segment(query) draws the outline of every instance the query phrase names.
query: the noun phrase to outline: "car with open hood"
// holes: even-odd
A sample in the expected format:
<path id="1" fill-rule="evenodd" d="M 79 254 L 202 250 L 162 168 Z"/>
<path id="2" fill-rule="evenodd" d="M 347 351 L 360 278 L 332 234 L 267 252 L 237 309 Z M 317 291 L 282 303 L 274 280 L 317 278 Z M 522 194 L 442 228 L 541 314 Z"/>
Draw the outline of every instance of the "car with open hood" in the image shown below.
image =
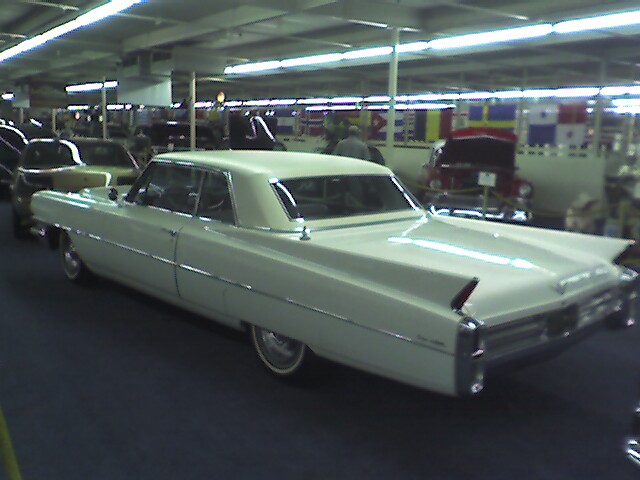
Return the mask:
<path id="1" fill-rule="evenodd" d="M 52 189 L 64 191 L 78 191 L 86 187 L 132 184 L 140 173 L 139 167 L 131 155 L 118 141 L 92 138 L 57 139 L 34 139 L 27 144 L 20 157 L 17 167 L 14 171 L 11 187 L 12 217 L 12 225 L 14 236 L 20 238 L 27 236 L 32 223 L 31 206 L 31 197 L 37 190 Z"/>
<path id="2" fill-rule="evenodd" d="M 286 379 L 302 375 L 317 356 L 444 394 L 465 396 L 480 392 L 490 376 L 505 367 L 528 364 L 559 351 L 606 325 L 625 326 L 634 323 L 638 275 L 614 262 L 632 244 L 626 240 L 434 215 L 425 210 L 387 167 L 361 160 L 307 153 L 267 151 L 172 152 L 155 157 L 132 187 L 90 188 L 74 193 L 46 190 L 33 195 L 32 207 L 39 231 L 59 253 L 65 276 L 78 283 L 95 275 L 104 276 L 234 328 L 248 330 L 259 360 L 270 373 Z"/>
<path id="3" fill-rule="evenodd" d="M 530 205 L 533 194 L 533 187 L 531 183 L 517 174 L 516 159 L 517 135 L 500 129 L 482 127 L 454 130 L 447 139 L 435 144 L 430 159 L 423 166 L 422 178 L 420 182 L 423 203 L 437 213 L 456 216 L 522 223 L 527 223 L 531 220 Z"/>

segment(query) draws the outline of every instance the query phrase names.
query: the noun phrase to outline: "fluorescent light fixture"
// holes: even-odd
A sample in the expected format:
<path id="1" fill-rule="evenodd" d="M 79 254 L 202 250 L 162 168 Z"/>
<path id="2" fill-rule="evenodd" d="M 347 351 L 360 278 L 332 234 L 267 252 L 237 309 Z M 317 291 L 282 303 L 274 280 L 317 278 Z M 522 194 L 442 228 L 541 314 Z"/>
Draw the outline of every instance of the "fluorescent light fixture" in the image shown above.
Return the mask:
<path id="1" fill-rule="evenodd" d="M 555 97 L 556 91 L 555 89 L 531 89 L 523 91 L 523 98 L 551 98 Z"/>
<path id="2" fill-rule="evenodd" d="M 296 99 L 272 99 L 269 103 L 270 106 L 287 106 L 296 104 Z"/>
<path id="3" fill-rule="evenodd" d="M 345 111 L 352 110 L 359 110 L 359 108 L 355 105 L 335 105 L 333 106 L 312 106 L 306 107 L 307 112 L 308 111 L 312 111 L 339 110 Z"/>
<path id="4" fill-rule="evenodd" d="M 181 102 L 174 102 L 173 104 L 172 102 L 171 108 L 176 109 L 177 109 L 181 108 L 182 104 Z"/>
<path id="5" fill-rule="evenodd" d="M 300 105 L 308 105 L 327 104 L 331 102 L 332 101 L 328 98 L 307 98 L 305 99 L 298 99 L 296 103 Z"/>
<path id="6" fill-rule="evenodd" d="M 391 96 L 383 95 L 379 95 L 377 96 L 370 96 L 363 99 L 366 102 L 389 102 L 391 98 L 389 97 Z"/>
<path id="7" fill-rule="evenodd" d="M 571 87 L 567 88 L 560 88 L 555 90 L 555 98 L 575 98 L 592 97 L 598 95 L 600 91 L 600 87 Z"/>
<path id="8" fill-rule="evenodd" d="M 386 105 L 370 105 L 365 108 L 368 110 L 374 110 L 372 111 L 378 110 L 385 111 L 390 109 L 389 105 L 388 104 Z M 396 110 L 398 106 L 399 105 L 396 105 Z"/>
<path id="9" fill-rule="evenodd" d="M 396 110 L 442 110 L 446 109 L 455 108 L 455 105 L 451 104 L 439 103 L 414 103 L 410 104 L 400 104 L 396 105 Z"/>
<path id="10" fill-rule="evenodd" d="M 54 39 L 73 31 L 114 15 L 142 1 L 143 0 L 112 0 L 107 3 L 91 10 L 66 23 L 53 28 L 43 33 L 23 41 L 16 45 L 0 52 L 0 62 L 7 60 L 27 51 L 34 49 Z"/>
<path id="11" fill-rule="evenodd" d="M 402 44 L 396 45 L 395 49 L 397 53 L 405 53 L 423 51 L 429 48 L 429 41 L 418 41 L 416 42 Z"/>
<path id="12" fill-rule="evenodd" d="M 31 124 L 39 128 L 42 128 L 43 126 L 43 124 L 37 120 L 32 118 L 29 121 Z"/>
<path id="13" fill-rule="evenodd" d="M 334 104 L 356 103 L 362 102 L 364 100 L 363 97 L 335 97 L 330 99 L 330 102 Z"/>
<path id="14" fill-rule="evenodd" d="M 287 68 L 296 67 L 310 65 L 315 65 L 327 63 L 337 62 L 342 60 L 344 56 L 342 53 L 331 53 L 329 54 L 325 54 L 302 57 L 287 59 L 280 61 L 280 67 Z"/>
<path id="15" fill-rule="evenodd" d="M 9 101 L 13 100 L 15 96 L 14 93 L 8 92 L 7 93 L 3 93 L 1 97 L 3 99 L 1 100 Z"/>
<path id="16" fill-rule="evenodd" d="M 461 100 L 483 100 L 493 98 L 493 93 L 486 91 L 478 91 L 476 92 L 465 92 L 460 94 L 458 98 Z"/>
<path id="17" fill-rule="evenodd" d="M 368 58 L 379 56 L 386 56 L 391 54 L 394 48 L 390 46 L 385 46 L 383 47 L 378 47 L 356 50 L 348 51 L 343 54 L 344 59 L 351 60 L 355 59 Z"/>
<path id="18" fill-rule="evenodd" d="M 85 111 L 90 109 L 90 106 L 88 105 L 69 105 L 67 108 L 67 110 L 72 111 Z"/>
<path id="19" fill-rule="evenodd" d="M 353 19 L 349 19 L 348 22 L 361 25 L 368 26 L 376 28 L 386 29 L 388 28 L 388 24 L 384 23 L 374 22 L 361 20 Z"/>
<path id="20" fill-rule="evenodd" d="M 212 101 L 201 101 L 199 102 L 195 102 L 194 107 L 194 108 L 199 109 L 207 108 L 211 108 L 214 104 Z"/>
<path id="21" fill-rule="evenodd" d="M 512 90 L 510 91 L 497 91 L 493 93 L 493 98 L 500 99 L 518 99 L 523 97 L 523 92 L 520 90 Z"/>
<path id="22" fill-rule="evenodd" d="M 428 42 L 428 48 L 438 50 L 458 48 L 462 48 L 514 41 L 543 37 L 552 33 L 554 27 L 550 24 L 537 25 L 507 29 L 457 36 L 438 39 Z"/>
<path id="23" fill-rule="evenodd" d="M 612 110 L 614 113 L 619 114 L 634 114 L 632 115 L 640 114 L 640 106 L 626 106 L 628 107 L 620 106 L 622 107 L 617 107 L 613 109 L 607 109 L 607 112 L 608 111 Z"/>
<path id="24" fill-rule="evenodd" d="M 223 106 L 232 108 L 236 107 L 240 107 L 241 106 L 243 102 L 241 101 L 235 100 L 233 101 L 228 101 L 223 104 L 225 105 Z"/>
<path id="25" fill-rule="evenodd" d="M 280 68 L 281 62 L 277 60 L 269 61 L 243 64 L 234 66 L 229 66 L 224 69 L 224 74 L 242 74 L 258 72 L 273 70 Z"/>
<path id="26" fill-rule="evenodd" d="M 615 99 L 611 101 L 611 104 L 616 107 L 624 107 L 635 106 L 640 107 L 640 99 Z"/>
<path id="27" fill-rule="evenodd" d="M 108 104 L 106 108 L 110 111 L 121 111 L 125 109 L 125 108 L 124 104 Z"/>
<path id="28" fill-rule="evenodd" d="M 634 95 L 640 95 L 640 86 L 632 85 L 627 86 L 615 86 L 603 87 L 600 92 L 600 95 L 605 96 L 611 96 Z"/>
<path id="29" fill-rule="evenodd" d="M 263 106 L 267 106 L 269 105 L 271 100 L 269 99 L 262 99 L 260 100 L 252 100 L 243 102 L 244 107 L 245 106 L 253 106 L 258 107 Z"/>
<path id="30" fill-rule="evenodd" d="M 407 96 L 406 99 L 408 101 L 421 101 L 425 102 L 430 101 L 455 100 L 459 99 L 461 95 L 460 93 L 426 93 L 422 94 Z M 399 97 L 395 99 L 400 100 Z"/>
<path id="31" fill-rule="evenodd" d="M 93 82 L 91 83 L 79 84 L 66 86 L 65 89 L 67 93 L 74 93 L 94 91 L 103 89 L 103 82 Z M 104 84 L 104 88 L 115 88 L 119 85 L 117 81 L 106 81 Z"/>
<path id="32" fill-rule="evenodd" d="M 620 27 L 625 27 L 640 24 L 640 10 L 590 17 L 559 22 L 553 25 L 553 29 L 554 33 L 562 34 L 582 32 L 592 30 L 599 30 Z"/>

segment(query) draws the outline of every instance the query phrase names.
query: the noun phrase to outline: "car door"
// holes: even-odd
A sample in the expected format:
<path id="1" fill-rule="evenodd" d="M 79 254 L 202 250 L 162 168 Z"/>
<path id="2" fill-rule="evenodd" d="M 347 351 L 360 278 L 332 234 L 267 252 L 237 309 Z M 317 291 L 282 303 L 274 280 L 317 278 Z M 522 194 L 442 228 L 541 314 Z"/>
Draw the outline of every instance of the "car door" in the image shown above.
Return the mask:
<path id="1" fill-rule="evenodd" d="M 226 264 L 238 254 L 234 237 L 228 235 L 231 230 L 235 228 L 235 217 L 228 174 L 220 171 L 207 171 L 203 180 L 201 192 L 196 213 L 190 221 L 186 223 L 180 233 L 176 253 L 176 261 L 178 268 L 176 274 L 180 297 L 200 308 L 224 314 L 226 310 L 224 306 L 224 293 L 232 282 L 221 270 L 221 265 Z"/>
<path id="2" fill-rule="evenodd" d="M 155 162 L 146 169 L 144 174 L 129 193 L 118 212 L 117 225 L 108 228 L 109 242 L 118 249 L 118 255 L 110 260 L 111 264 L 106 267 L 114 270 L 117 275 L 145 290 L 151 291 L 154 295 L 163 294 L 177 295 L 175 252 L 177 239 L 183 226 L 190 220 L 195 210 L 203 172 L 188 166 L 164 162 Z"/>

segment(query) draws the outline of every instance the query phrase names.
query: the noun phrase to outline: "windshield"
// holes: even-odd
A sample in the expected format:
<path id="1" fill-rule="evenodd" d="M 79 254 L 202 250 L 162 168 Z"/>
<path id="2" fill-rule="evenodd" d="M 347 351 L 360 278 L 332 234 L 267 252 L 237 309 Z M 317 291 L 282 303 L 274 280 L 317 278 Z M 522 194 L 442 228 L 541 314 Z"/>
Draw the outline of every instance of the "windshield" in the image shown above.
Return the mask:
<path id="1" fill-rule="evenodd" d="M 86 142 L 75 141 L 76 145 L 78 149 L 82 162 L 88 165 L 95 166 L 107 166 L 131 168 L 136 168 L 130 157 L 123 146 L 116 142 Z"/>
<path id="2" fill-rule="evenodd" d="M 342 176 L 333 176 L 313 177 L 297 179 L 277 180 L 271 182 L 290 218 L 320 219 L 379 213 L 402 210 L 415 210 L 420 208 L 409 192 L 405 190 L 393 176 L 375 175 L 346 175 Z"/>

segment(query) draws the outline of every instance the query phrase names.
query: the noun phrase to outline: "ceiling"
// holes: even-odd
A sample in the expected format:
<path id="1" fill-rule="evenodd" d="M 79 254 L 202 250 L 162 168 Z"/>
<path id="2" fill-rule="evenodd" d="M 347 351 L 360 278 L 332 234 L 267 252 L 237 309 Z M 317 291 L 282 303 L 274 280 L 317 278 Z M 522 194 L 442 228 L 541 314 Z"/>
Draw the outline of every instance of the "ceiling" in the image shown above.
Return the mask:
<path id="1" fill-rule="evenodd" d="M 172 76 L 174 101 L 188 96 L 189 71 L 197 71 L 198 100 L 213 99 L 220 89 L 230 98 L 296 97 L 385 94 L 388 90 L 389 65 L 385 61 L 362 66 L 318 67 L 312 70 L 225 78 L 221 70 L 228 65 L 351 50 L 392 44 L 392 30 L 369 25 L 378 22 L 401 28 L 400 43 L 467 33 L 550 22 L 640 8 L 637 1 L 597 0 L 183 0 L 147 0 L 118 15 L 69 34 L 39 48 L 0 63 L 0 91 L 11 91 L 23 85 L 42 85 L 63 104 L 69 103 L 64 85 L 115 79 L 127 72 L 156 69 Z M 410 94 L 430 91 L 526 88 L 633 83 L 640 80 L 640 28 L 633 28 L 525 42 L 449 54 L 423 53 L 401 58 L 398 75 L 398 92 Z M 0 15 L 0 51 L 73 18 L 105 2 L 81 0 L 52 1 L 24 0 L 2 0 Z"/>

